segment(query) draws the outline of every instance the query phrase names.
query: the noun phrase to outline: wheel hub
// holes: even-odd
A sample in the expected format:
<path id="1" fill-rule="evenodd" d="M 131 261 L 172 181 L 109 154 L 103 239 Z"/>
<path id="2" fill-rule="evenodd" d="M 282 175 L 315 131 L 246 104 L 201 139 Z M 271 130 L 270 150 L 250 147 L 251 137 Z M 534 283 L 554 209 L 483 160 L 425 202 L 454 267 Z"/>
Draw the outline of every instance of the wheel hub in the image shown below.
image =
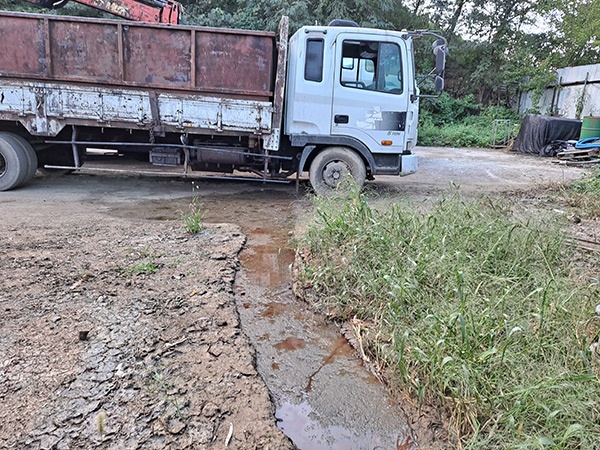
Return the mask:
<path id="1" fill-rule="evenodd" d="M 340 182 L 343 178 L 350 174 L 350 171 L 348 167 L 344 162 L 340 161 L 332 161 L 326 165 L 323 171 L 323 179 L 326 184 L 331 187 L 336 187 Z"/>

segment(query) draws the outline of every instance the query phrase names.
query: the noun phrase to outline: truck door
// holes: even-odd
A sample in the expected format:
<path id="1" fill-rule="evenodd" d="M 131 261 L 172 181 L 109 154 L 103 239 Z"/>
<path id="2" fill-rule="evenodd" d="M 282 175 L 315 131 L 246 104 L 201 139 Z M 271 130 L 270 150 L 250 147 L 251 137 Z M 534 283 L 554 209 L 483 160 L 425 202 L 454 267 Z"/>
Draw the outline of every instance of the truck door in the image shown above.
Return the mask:
<path id="1" fill-rule="evenodd" d="M 360 140 L 374 153 L 402 153 L 406 147 L 406 139 L 405 134 L 409 96 L 406 75 L 408 71 L 406 67 L 406 45 L 402 40 L 355 33 L 340 33 L 336 40 L 336 79 L 333 84 L 331 134 L 350 136 Z"/>

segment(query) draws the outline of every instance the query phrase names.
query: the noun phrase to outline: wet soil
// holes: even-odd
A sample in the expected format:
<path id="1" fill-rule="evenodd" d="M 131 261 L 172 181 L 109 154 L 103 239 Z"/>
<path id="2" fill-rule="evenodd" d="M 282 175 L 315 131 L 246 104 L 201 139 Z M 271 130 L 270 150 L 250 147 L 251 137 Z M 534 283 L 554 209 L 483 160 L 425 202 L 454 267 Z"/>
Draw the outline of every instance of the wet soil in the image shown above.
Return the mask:
<path id="1" fill-rule="evenodd" d="M 239 255 L 246 238 L 237 224 L 210 224 L 196 236 L 187 235 L 178 216 L 190 201 L 189 183 L 76 176 L 40 181 L 26 188 L 2 195 L 0 267 L 2 271 L 2 289 L 0 293 L 0 448 L 63 449 L 132 449 L 225 448 L 292 448 L 291 443 L 276 426 L 273 406 L 267 389 L 254 364 L 255 352 L 240 326 L 233 290 Z"/>
<path id="2" fill-rule="evenodd" d="M 292 292 L 292 267 L 294 255 L 285 236 L 276 229 L 252 228 L 247 226 L 248 244 L 241 256 L 242 268 L 236 280 L 236 295 L 243 327 L 257 351 L 257 366 L 272 394 L 279 426 L 300 449 L 370 449 L 381 448 L 394 449 L 401 445 L 415 442 L 415 438 L 399 405 L 390 398 L 383 384 L 365 368 L 355 349 L 342 337 L 338 328 L 310 310 L 310 306 L 299 302 Z"/>
<path id="3" fill-rule="evenodd" d="M 294 256 L 288 239 L 306 225 L 310 201 L 291 186 L 266 186 L 257 183 L 178 180 L 74 174 L 59 178 L 40 177 L 21 189 L 0 194 L 0 276 L 0 448 L 64 449 L 269 448 L 412 448 L 433 446 L 427 423 L 404 410 L 366 368 L 335 327 L 292 296 L 290 267 Z M 487 150 L 423 148 L 420 172 L 407 178 L 381 177 L 367 187 L 385 203 L 400 198 L 416 201 L 451 193 L 457 185 L 468 194 L 490 193 L 510 197 L 531 210 L 545 202 L 544 189 L 580 177 L 583 170 L 553 165 L 550 160 Z M 195 196 L 206 212 L 207 228 L 193 237 L 182 228 L 181 213 L 187 209 Z M 584 234 L 598 241 L 598 226 L 584 217 L 577 225 Z"/>

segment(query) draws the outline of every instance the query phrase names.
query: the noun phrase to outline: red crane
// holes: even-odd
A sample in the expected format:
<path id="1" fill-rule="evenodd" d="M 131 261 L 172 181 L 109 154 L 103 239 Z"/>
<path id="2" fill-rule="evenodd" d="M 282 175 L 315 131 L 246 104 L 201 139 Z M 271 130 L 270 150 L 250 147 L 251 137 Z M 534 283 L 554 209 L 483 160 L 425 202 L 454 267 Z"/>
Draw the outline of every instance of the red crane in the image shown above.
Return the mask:
<path id="1" fill-rule="evenodd" d="M 127 19 L 140 22 L 144 22 L 174 24 L 179 24 L 182 11 L 181 3 L 171 0 L 73 0 L 78 3 L 86 5 L 112 14 Z M 45 8 L 56 9 L 63 7 L 69 0 L 26 0 L 26 1 Z"/>

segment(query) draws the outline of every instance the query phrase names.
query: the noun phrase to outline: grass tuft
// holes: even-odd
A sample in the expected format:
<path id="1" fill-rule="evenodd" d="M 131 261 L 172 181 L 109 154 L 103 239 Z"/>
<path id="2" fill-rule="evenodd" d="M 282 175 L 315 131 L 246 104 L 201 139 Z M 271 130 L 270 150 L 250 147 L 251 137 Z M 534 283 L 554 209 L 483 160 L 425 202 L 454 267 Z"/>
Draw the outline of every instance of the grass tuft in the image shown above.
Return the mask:
<path id="1" fill-rule="evenodd" d="M 189 234 L 194 235 L 205 229 L 204 220 L 206 216 L 206 212 L 204 208 L 200 205 L 197 197 L 193 197 L 193 198 L 189 206 L 188 211 L 181 211 L 181 217 L 183 221 L 185 231 Z"/>
<path id="2" fill-rule="evenodd" d="M 158 264 L 151 258 L 133 266 L 130 267 L 125 271 L 130 274 L 136 274 L 141 273 L 152 274 L 157 272 L 159 268 Z"/>
<path id="3" fill-rule="evenodd" d="M 600 367 L 589 349 L 600 333 L 600 328 L 589 325 L 600 297 L 598 286 L 579 285 L 569 277 L 571 259 L 559 225 L 548 220 L 513 218 L 509 206 L 487 200 L 465 201 L 458 196 L 441 200 L 425 212 L 395 205 L 382 212 L 371 209 L 363 193 L 357 192 L 346 202 L 317 199 L 315 221 L 300 244 L 307 257 L 299 278 L 308 295 L 334 317 L 362 322 L 360 339 L 368 353 L 385 365 L 419 402 L 442 406 L 447 411 L 457 446 L 471 449 L 506 448 L 600 448 Z"/>

